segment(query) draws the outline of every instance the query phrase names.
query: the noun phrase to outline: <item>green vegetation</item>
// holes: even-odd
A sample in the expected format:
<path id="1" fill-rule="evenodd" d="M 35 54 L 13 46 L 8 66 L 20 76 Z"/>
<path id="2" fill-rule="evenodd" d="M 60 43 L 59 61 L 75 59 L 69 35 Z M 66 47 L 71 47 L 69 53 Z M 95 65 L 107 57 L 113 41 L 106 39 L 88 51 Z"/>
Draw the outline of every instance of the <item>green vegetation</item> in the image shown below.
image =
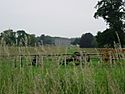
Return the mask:
<path id="1" fill-rule="evenodd" d="M 96 6 L 97 11 L 95 13 L 94 17 L 96 18 L 100 17 L 104 19 L 105 20 L 107 25 L 108 25 L 108 28 L 102 32 L 98 32 L 97 36 L 96 39 L 97 37 L 98 46 L 101 47 L 106 47 L 104 46 L 110 47 L 114 47 L 115 42 L 117 45 L 117 43 L 121 44 L 122 47 L 124 47 L 125 43 L 125 1 L 123 0 L 99 0 Z"/>
<path id="2" fill-rule="evenodd" d="M 81 48 L 96 48 L 97 46 L 97 42 L 94 36 L 90 33 L 85 33 L 87 34 L 83 34 L 80 40 L 80 44 L 79 42 Z"/>
<path id="3" fill-rule="evenodd" d="M 105 63 L 101 63 L 99 58 L 97 57 L 90 60 L 92 61 L 83 65 L 75 66 L 72 64 L 64 66 L 63 65 L 59 65 L 60 59 L 64 57 L 60 56 L 41 56 L 39 59 L 40 66 L 31 66 L 32 57 L 30 56 L 23 56 L 22 61 L 20 58 L 18 51 L 17 52 L 9 53 L 10 52 L 12 52 L 10 50 L 18 49 L 20 48 L 16 48 L 11 48 L 4 48 L 4 50 L 2 54 L 4 54 L 4 56 L 0 57 L 0 94 L 124 94 L 125 92 L 125 66 L 124 59 L 122 63 L 121 61 L 114 64 Z M 34 54 L 44 54 L 65 53 L 73 53 L 73 51 L 76 51 L 85 50 L 92 53 L 97 50 L 93 49 L 89 49 L 69 48 L 54 47 L 34 48 L 24 48 L 24 47 L 19 51 L 23 54 L 27 54 L 31 55 L 33 51 L 37 53 Z M 15 56 L 11 56 L 11 54 L 18 54 Z M 9 51 L 5 52 L 4 53 L 4 51 L 7 50 Z M 44 51 L 46 48 L 46 52 Z"/>
<path id="4" fill-rule="evenodd" d="M 123 57 L 119 60 L 113 60 L 112 64 L 108 60 L 102 61 L 102 57 L 99 54 L 99 50 L 95 47 L 109 47 L 120 48 L 118 47 L 114 47 L 114 43 L 118 46 L 123 47 L 125 43 L 125 25 L 124 21 L 125 17 L 124 9 L 125 11 L 124 0 L 102 0 L 98 2 L 96 7 L 97 11 L 94 16 L 95 18 L 102 17 L 110 27 L 103 32 L 98 32 L 96 38 L 90 33 L 83 34 L 81 38 L 71 39 L 73 45 L 79 44 L 81 48 L 74 46 L 70 47 L 58 47 L 54 46 L 54 39 L 59 37 L 52 37 L 44 35 L 37 37 L 33 34 L 28 34 L 22 30 L 15 32 L 12 30 L 7 30 L 2 32 L 0 36 L 0 90 L 0 94 L 125 94 L 125 52 L 119 54 L 117 51 L 115 54 L 118 54 L 116 58 Z M 71 54 L 78 51 L 86 53 L 97 53 L 96 57 L 95 55 L 91 56 L 90 62 L 80 61 L 78 62 L 73 60 L 70 64 L 66 65 L 66 60 L 67 56 L 63 54 Z M 38 62 L 38 66 L 32 66 L 33 56 L 36 55 L 36 62 Z M 111 54 L 114 55 L 111 52 L 108 59 L 112 60 Z M 63 60 L 65 63 L 64 65 L 59 65 Z M 74 63 L 80 63 L 77 67 Z"/>
<path id="5" fill-rule="evenodd" d="M 51 46 L 53 45 L 60 46 L 59 44 L 66 46 L 71 44 L 74 45 L 80 45 L 81 48 L 93 48 L 97 46 L 97 43 L 95 37 L 90 33 L 83 34 L 81 38 L 65 38 L 57 37 L 53 37 L 46 35 L 43 34 L 39 36 L 37 36 L 34 34 L 29 34 L 27 33 L 23 30 L 19 30 L 16 32 L 12 31 L 14 30 L 8 29 L 10 30 L 6 30 L 0 33 L 0 44 L 4 46 L 4 45 L 11 46 L 18 46 L 16 47 L 22 46 L 26 46 L 31 47 L 45 45 L 43 46 L 47 45 L 51 45 Z M 68 44 L 67 45 L 66 40 L 68 40 Z M 64 43 L 62 42 L 63 40 L 64 42 Z M 59 42 L 61 43 L 58 43 Z"/>

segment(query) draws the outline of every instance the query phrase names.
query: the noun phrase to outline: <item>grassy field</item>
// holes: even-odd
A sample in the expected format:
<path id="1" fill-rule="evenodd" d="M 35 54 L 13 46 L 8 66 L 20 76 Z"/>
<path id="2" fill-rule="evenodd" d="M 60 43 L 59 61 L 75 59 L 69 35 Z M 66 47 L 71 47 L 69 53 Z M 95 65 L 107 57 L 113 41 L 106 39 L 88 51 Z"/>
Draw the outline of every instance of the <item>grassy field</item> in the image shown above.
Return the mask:
<path id="1" fill-rule="evenodd" d="M 20 58 L 19 54 L 25 55 L 24 54 L 30 55 L 35 54 L 57 54 L 68 53 L 72 53 L 75 51 L 81 51 L 81 50 L 85 51 L 89 53 L 98 53 L 97 49 L 80 49 L 76 47 L 65 48 L 63 47 L 51 47 L 47 46 L 49 47 L 35 47 L 37 48 L 29 47 L 1 47 L 0 50 L 0 56 L 1 54 L 0 61 L 0 94 L 125 94 L 125 64 L 124 60 L 120 60 L 113 64 L 100 62 L 100 57 L 92 58 L 90 62 L 86 63 L 84 63 L 84 65 L 79 64 L 81 65 L 75 66 L 72 61 L 72 63 L 68 65 L 59 65 L 59 63 L 63 57 L 61 56 L 54 56 L 47 57 L 49 56 L 43 56 L 39 57 L 39 60 L 40 66 L 33 66 L 29 64 L 33 61 L 31 56 L 24 56 Z M 13 55 L 15 56 L 10 56 Z"/>

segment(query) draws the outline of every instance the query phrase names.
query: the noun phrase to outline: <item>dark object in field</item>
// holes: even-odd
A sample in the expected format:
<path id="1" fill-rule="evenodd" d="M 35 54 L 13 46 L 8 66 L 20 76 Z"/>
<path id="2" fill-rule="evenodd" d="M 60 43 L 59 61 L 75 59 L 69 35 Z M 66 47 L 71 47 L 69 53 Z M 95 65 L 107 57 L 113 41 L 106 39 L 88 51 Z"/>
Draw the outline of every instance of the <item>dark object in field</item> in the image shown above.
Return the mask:
<path id="1" fill-rule="evenodd" d="M 75 62 L 75 65 L 80 65 L 81 62 L 82 64 L 86 62 L 90 62 L 90 56 L 85 53 L 75 52 L 70 56 L 68 56 L 63 60 L 64 61 L 59 64 L 64 65 L 66 65 L 70 63 L 71 62 Z"/>
<path id="2" fill-rule="evenodd" d="M 35 66 L 37 65 L 37 60 L 35 55 L 32 60 L 32 65 Z"/>
<path id="3" fill-rule="evenodd" d="M 87 55 L 86 59 L 88 63 L 89 61 L 90 63 L 90 55 Z"/>
<path id="4" fill-rule="evenodd" d="M 71 57 L 73 57 L 75 61 L 84 62 L 90 62 L 90 55 L 86 54 L 88 53 L 83 52 L 79 53 L 81 52 L 74 52 L 73 56 Z"/>

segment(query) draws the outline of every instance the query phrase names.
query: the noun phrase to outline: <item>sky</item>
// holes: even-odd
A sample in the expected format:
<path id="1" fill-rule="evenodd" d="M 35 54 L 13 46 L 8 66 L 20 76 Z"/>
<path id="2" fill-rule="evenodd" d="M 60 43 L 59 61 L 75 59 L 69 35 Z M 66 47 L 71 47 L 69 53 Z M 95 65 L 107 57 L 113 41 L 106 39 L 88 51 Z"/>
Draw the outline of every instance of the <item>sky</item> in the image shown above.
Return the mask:
<path id="1" fill-rule="evenodd" d="M 8 29 L 12 29 L 15 31 L 20 30 L 24 30 L 28 33 L 33 34 L 37 34 L 35 35 L 39 36 L 42 34 L 53 36 L 64 37 L 70 37 L 68 38 L 77 37 L 81 37 L 82 34 L 90 32 L 91 33 L 95 36 L 98 31 L 102 31 L 105 30 L 106 26 L 106 23 L 101 18 L 99 19 L 95 19 L 93 16 L 96 10 L 95 8 L 94 8 L 97 3 L 98 0 L 0 0 L 0 32 L 1 32 Z"/>

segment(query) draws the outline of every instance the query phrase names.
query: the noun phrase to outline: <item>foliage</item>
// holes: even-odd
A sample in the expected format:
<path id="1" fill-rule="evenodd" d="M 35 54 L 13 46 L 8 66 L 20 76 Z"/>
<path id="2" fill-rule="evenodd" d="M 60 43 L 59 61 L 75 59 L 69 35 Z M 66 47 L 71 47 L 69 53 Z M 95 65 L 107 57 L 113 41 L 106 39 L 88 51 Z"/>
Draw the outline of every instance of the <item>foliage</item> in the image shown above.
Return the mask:
<path id="1" fill-rule="evenodd" d="M 34 34 L 29 34 L 27 33 L 23 30 L 19 30 L 16 32 L 12 31 L 14 30 L 8 29 L 10 30 L 6 30 L 1 33 L 0 38 L 0 42 L 2 45 L 15 46 L 34 46 L 38 45 L 36 46 L 40 45 L 38 46 L 43 45 L 55 45 L 55 39 L 61 39 L 61 37 L 53 37 L 46 35 L 42 34 L 41 36 L 36 37 L 36 35 Z"/>
<path id="2" fill-rule="evenodd" d="M 54 37 L 42 35 L 40 37 L 36 37 L 35 34 L 29 34 L 27 33 L 23 30 L 19 30 L 16 32 L 12 31 L 14 30 L 8 29 L 10 30 L 6 30 L 2 32 L 0 36 L 0 41 L 2 42 L 0 42 L 2 45 L 15 46 L 13 45 L 18 46 L 30 46 L 41 45 L 45 44 L 43 45 L 50 44 L 54 44 Z"/>
<path id="3" fill-rule="evenodd" d="M 18 31 L 17 32 L 17 36 L 16 37 L 17 41 L 17 45 L 23 46 L 27 46 L 28 44 L 28 35 L 24 30 L 20 30 Z"/>
<path id="4" fill-rule="evenodd" d="M 2 42 L 0 42 L 2 45 L 15 46 L 34 46 L 36 41 L 35 42 L 36 38 L 35 40 L 35 35 L 31 34 L 27 34 L 24 30 L 19 30 L 16 32 L 12 31 L 14 30 L 8 29 L 10 30 L 6 30 L 2 32 L 0 36 L 0 41 Z"/>
<path id="5" fill-rule="evenodd" d="M 43 34 L 39 37 L 38 38 L 38 42 L 43 45 L 50 44 L 54 44 L 54 37 L 48 36 L 47 34 L 47 36 Z"/>
<path id="6" fill-rule="evenodd" d="M 96 47 L 96 41 L 94 36 L 90 33 L 85 33 L 87 34 L 83 34 L 80 40 L 80 47 L 83 48 L 92 48 Z"/>
<path id="7" fill-rule="evenodd" d="M 31 46 L 35 46 L 36 44 L 36 38 L 35 34 L 28 34 L 28 45 Z"/>
<path id="8" fill-rule="evenodd" d="M 23 56 L 23 59 L 19 59 L 21 58 L 17 56 L 12 57 L 11 56 L 5 57 L 0 57 L 0 93 L 3 94 L 116 94 L 124 94 L 125 92 L 125 67 L 124 65 L 125 63 L 117 64 L 99 63 L 99 60 L 91 60 L 91 62 L 86 64 L 83 66 L 79 65 L 79 66 L 70 65 L 66 66 L 62 66 L 58 65 L 60 60 L 61 56 L 57 57 L 39 57 L 39 61 L 41 65 L 42 66 L 32 66 L 30 65 L 32 58 L 31 56 Z M 57 53 L 56 51 L 62 50 L 61 48 L 59 49 L 57 48 L 53 49 L 53 47 L 50 47 L 51 51 L 53 50 Z M 17 49 L 14 46 L 13 49 Z M 30 46 L 29 49 L 25 48 L 25 49 L 30 50 Z M 47 54 L 51 52 L 47 50 L 48 52 Z M 34 49 L 38 49 L 36 48 L 34 47 Z M 23 64 L 23 66 L 20 65 Z"/>
<path id="9" fill-rule="evenodd" d="M 110 45 L 108 44 L 112 45 L 109 47 L 113 47 L 113 43 L 115 42 L 118 43 L 120 42 L 122 46 L 125 44 L 125 32 L 124 34 L 125 24 L 124 20 L 125 18 L 125 4 L 124 6 L 125 2 L 122 0 L 101 0 L 100 2 L 99 0 L 96 6 L 97 10 L 95 13 L 94 17 L 96 18 L 101 17 L 106 21 L 107 25 L 109 25 L 109 28 L 104 31 L 105 32 L 101 34 L 102 36 L 103 34 L 103 38 L 97 38 L 98 43 L 99 41 L 99 46 L 102 47 L 100 46 L 104 47 L 104 45 Z M 109 40 L 111 41 L 106 41 L 105 43 L 105 38 L 109 38 L 107 40 L 111 39 Z M 100 35 L 100 34 L 98 34 L 97 37 L 102 37 L 98 35 Z M 110 37 L 108 34 L 110 33 Z M 117 40 L 119 39 L 120 41 Z M 108 31 L 109 33 L 107 33 Z M 116 37 L 117 35 L 117 39 Z"/>
<path id="10" fill-rule="evenodd" d="M 96 38 L 98 43 L 98 47 L 102 47 L 100 48 L 106 47 L 110 47 L 108 48 L 113 47 L 114 47 L 115 43 L 119 43 L 118 37 L 116 33 L 114 33 L 114 31 L 109 30 L 111 29 L 107 29 L 103 32 L 98 32 Z M 120 37 L 122 37 L 120 38 L 124 37 L 123 33 Z"/>
<path id="11" fill-rule="evenodd" d="M 10 46 L 11 45 L 15 44 L 16 42 L 15 34 L 17 33 L 13 32 L 13 30 L 9 29 L 10 30 L 6 30 L 1 33 L 1 38 L 0 36 L 1 43 L 5 44 Z"/>
<path id="12" fill-rule="evenodd" d="M 71 39 L 74 40 L 70 43 L 73 45 L 79 45 L 80 43 L 80 38 Z"/>

